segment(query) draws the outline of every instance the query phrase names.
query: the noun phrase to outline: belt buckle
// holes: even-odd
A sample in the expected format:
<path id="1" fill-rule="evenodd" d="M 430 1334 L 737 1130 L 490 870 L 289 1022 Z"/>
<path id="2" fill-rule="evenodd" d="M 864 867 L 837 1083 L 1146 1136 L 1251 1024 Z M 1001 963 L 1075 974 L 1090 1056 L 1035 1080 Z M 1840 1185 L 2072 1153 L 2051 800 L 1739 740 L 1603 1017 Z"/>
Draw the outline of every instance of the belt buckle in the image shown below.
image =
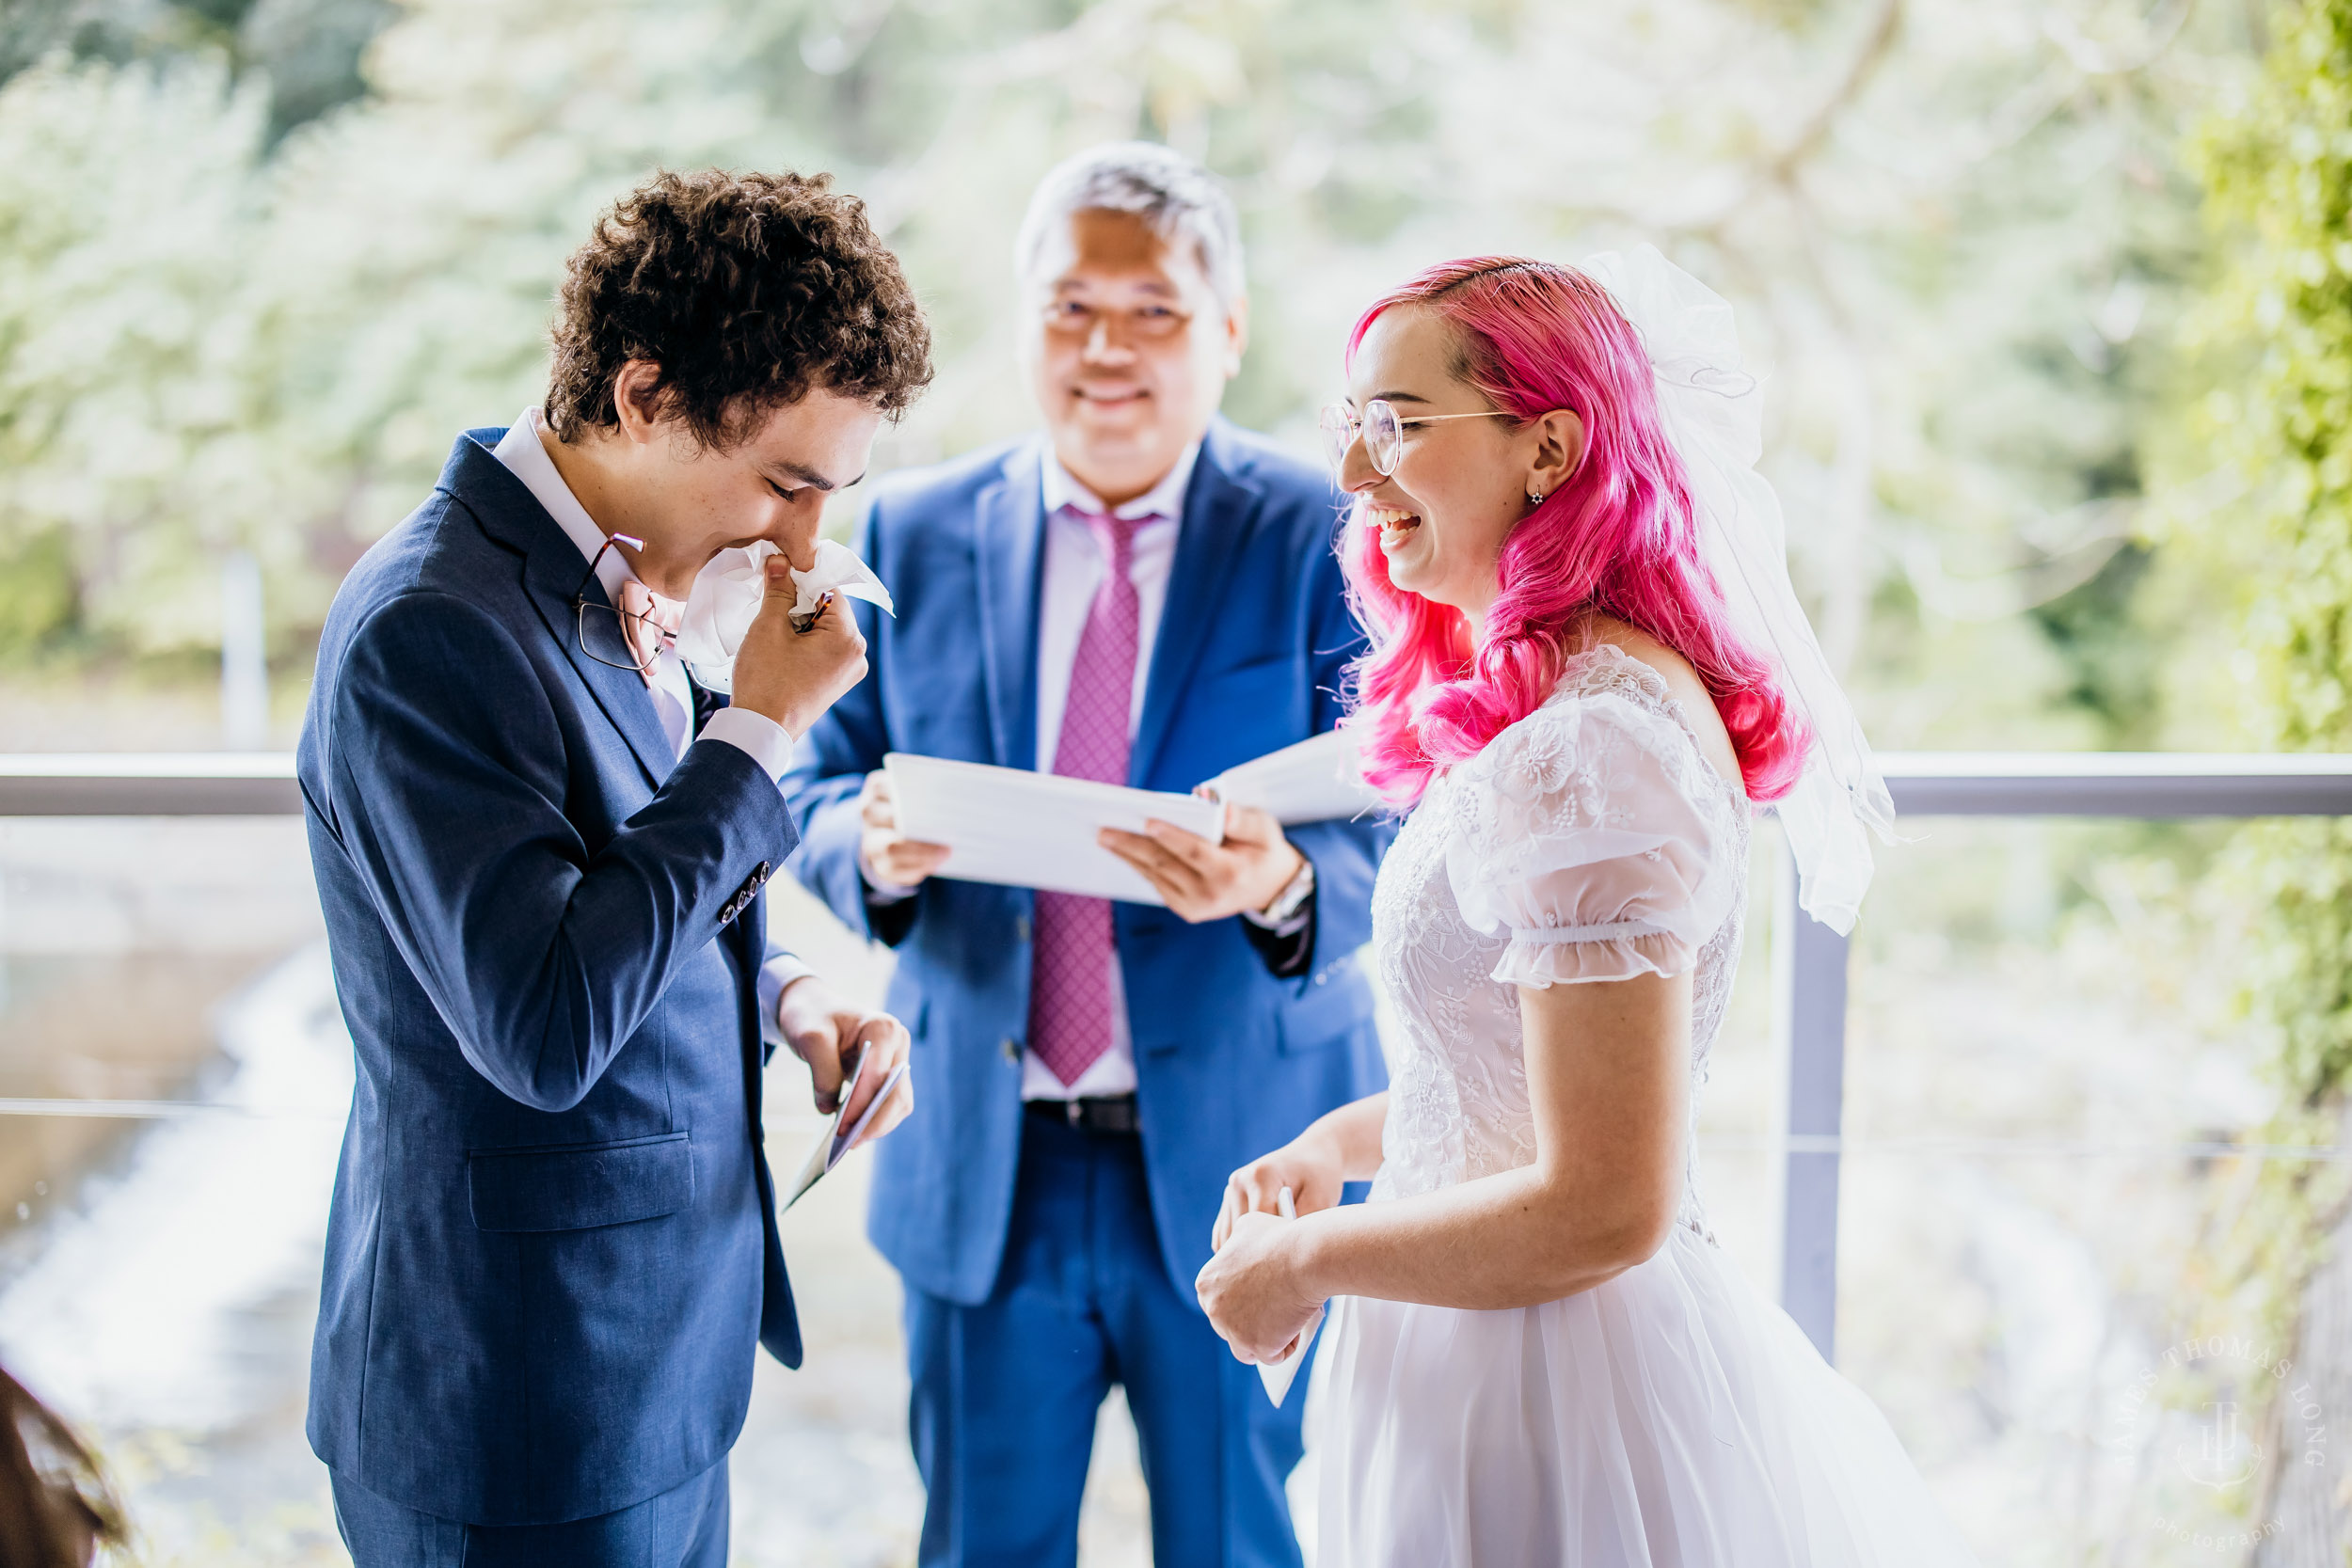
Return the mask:
<path id="1" fill-rule="evenodd" d="M 1073 1128 L 1080 1128 L 1085 1120 L 1080 1099 L 1074 1096 L 1065 1101 L 1067 1122 Z"/>

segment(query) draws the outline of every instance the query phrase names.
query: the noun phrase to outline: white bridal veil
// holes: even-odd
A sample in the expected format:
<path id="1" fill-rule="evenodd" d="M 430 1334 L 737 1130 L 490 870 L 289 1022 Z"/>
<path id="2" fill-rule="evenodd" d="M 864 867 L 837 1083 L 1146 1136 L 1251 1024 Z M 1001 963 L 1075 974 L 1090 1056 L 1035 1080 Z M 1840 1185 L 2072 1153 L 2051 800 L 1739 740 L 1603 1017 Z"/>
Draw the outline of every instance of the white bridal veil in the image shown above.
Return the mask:
<path id="1" fill-rule="evenodd" d="M 1605 252 L 1584 260 L 1579 269 L 1606 288 L 1641 337 L 1651 357 L 1663 431 L 1684 462 L 1702 554 L 1724 593 L 1733 627 L 1742 640 L 1774 662 L 1784 689 L 1813 735 L 1798 784 L 1775 805 L 1798 869 L 1800 906 L 1841 933 L 1850 931 L 1874 869 L 1866 827 L 1894 842 L 1894 806 L 1863 731 L 1794 592 L 1788 570 L 1783 513 L 1775 492 L 1755 467 L 1761 450 L 1761 402 L 1756 378 L 1745 372 L 1729 303 L 1645 243 L 1628 254 Z"/>

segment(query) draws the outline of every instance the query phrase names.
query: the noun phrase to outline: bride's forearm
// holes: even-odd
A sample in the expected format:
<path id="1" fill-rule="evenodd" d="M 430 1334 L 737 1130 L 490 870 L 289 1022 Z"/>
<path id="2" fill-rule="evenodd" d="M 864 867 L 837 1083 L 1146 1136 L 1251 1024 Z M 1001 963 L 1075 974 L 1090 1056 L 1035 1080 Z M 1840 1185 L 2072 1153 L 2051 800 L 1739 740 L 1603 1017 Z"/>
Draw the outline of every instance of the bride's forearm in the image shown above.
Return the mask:
<path id="1" fill-rule="evenodd" d="M 1300 1136 L 1300 1143 L 1319 1142 L 1338 1159 L 1343 1181 L 1367 1181 L 1377 1174 L 1382 1159 L 1382 1132 L 1388 1106 L 1387 1090 L 1339 1107 L 1317 1119 Z"/>
<path id="2" fill-rule="evenodd" d="M 1691 980 L 1649 974 L 1603 984 L 1521 988 L 1522 1040 L 1536 1153 L 1530 1164 L 1405 1198 L 1303 1214 L 1284 1239 L 1281 1267 L 1308 1299 L 1353 1294 L 1472 1309 L 1520 1307 L 1586 1291 L 1649 1259 L 1667 1241 L 1684 1185 Z M 1333 1116 L 1359 1114 L 1372 1102 L 1362 1101 Z"/>
<path id="3" fill-rule="evenodd" d="M 1530 1306 L 1587 1291 L 1647 1259 L 1663 1244 L 1673 1222 L 1671 1207 L 1624 1191 L 1575 1193 L 1531 1166 L 1406 1198 L 1332 1210 L 1301 1218 L 1294 1238 L 1295 1266 L 1302 1283 L 1316 1296 L 1357 1295 L 1470 1309 L 1496 1309 Z"/>

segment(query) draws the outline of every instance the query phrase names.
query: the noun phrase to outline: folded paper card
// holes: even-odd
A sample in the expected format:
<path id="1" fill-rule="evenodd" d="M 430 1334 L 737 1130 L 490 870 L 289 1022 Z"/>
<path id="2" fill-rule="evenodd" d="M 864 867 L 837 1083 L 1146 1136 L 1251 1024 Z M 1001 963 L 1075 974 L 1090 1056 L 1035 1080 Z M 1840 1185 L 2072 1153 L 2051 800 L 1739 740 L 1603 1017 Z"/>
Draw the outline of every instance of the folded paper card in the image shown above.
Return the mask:
<path id="1" fill-rule="evenodd" d="M 766 594 L 765 561 L 778 550 L 764 539 L 747 547 L 723 550 L 702 570 L 687 600 L 676 642 L 677 651 L 701 685 L 711 690 L 730 692 L 733 663 L 743 638 L 759 610 Z M 814 613 L 819 595 L 829 590 L 871 602 L 886 612 L 895 612 L 888 590 L 854 552 L 834 541 L 819 540 L 811 569 L 790 571 L 797 594 L 790 613 L 799 618 Z"/>
<path id="2" fill-rule="evenodd" d="M 1164 903 L 1145 877 L 1097 843 L 1097 833 L 1106 826 L 1140 833 L 1149 818 L 1165 821 L 1214 842 L 1222 842 L 1224 807 L 1199 796 L 1155 792 L 998 767 L 895 752 L 884 757 L 896 801 L 899 831 L 911 839 L 947 846 L 951 851 L 940 876 L 1155 905 Z"/>
<path id="3" fill-rule="evenodd" d="M 1338 818 L 1350 818 L 1383 807 L 1382 798 L 1362 780 L 1356 742 L 1351 731 L 1333 729 L 1232 768 L 1202 784 L 1201 790 L 1229 804 L 1252 806 L 1267 812 L 1284 826 Z"/>
<path id="4" fill-rule="evenodd" d="M 901 1061 L 884 1080 L 881 1087 L 863 1109 L 854 1126 L 846 1124 L 849 1105 L 857 1083 L 863 1075 L 866 1057 L 861 1051 L 848 1082 L 840 1088 L 840 1106 L 811 1149 L 781 1207 L 787 1210 L 841 1161 L 862 1136 L 909 1072 L 910 1064 Z"/>

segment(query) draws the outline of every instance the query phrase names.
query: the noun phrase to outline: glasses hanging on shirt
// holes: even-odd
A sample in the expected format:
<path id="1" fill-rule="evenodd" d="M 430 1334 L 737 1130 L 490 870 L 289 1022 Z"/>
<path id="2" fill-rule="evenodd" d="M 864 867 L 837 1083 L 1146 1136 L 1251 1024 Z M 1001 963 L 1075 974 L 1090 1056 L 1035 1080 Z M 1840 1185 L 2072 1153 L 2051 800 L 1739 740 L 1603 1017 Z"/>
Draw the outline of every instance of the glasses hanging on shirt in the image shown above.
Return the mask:
<path id="1" fill-rule="evenodd" d="M 596 578 L 596 568 L 604 553 L 624 541 L 642 550 L 643 542 L 630 536 L 615 535 L 609 537 L 591 560 L 588 568 L 571 600 L 579 646 L 585 657 L 597 663 L 632 672 L 649 680 L 666 630 L 648 615 L 634 614 L 588 597 L 588 588 Z"/>

